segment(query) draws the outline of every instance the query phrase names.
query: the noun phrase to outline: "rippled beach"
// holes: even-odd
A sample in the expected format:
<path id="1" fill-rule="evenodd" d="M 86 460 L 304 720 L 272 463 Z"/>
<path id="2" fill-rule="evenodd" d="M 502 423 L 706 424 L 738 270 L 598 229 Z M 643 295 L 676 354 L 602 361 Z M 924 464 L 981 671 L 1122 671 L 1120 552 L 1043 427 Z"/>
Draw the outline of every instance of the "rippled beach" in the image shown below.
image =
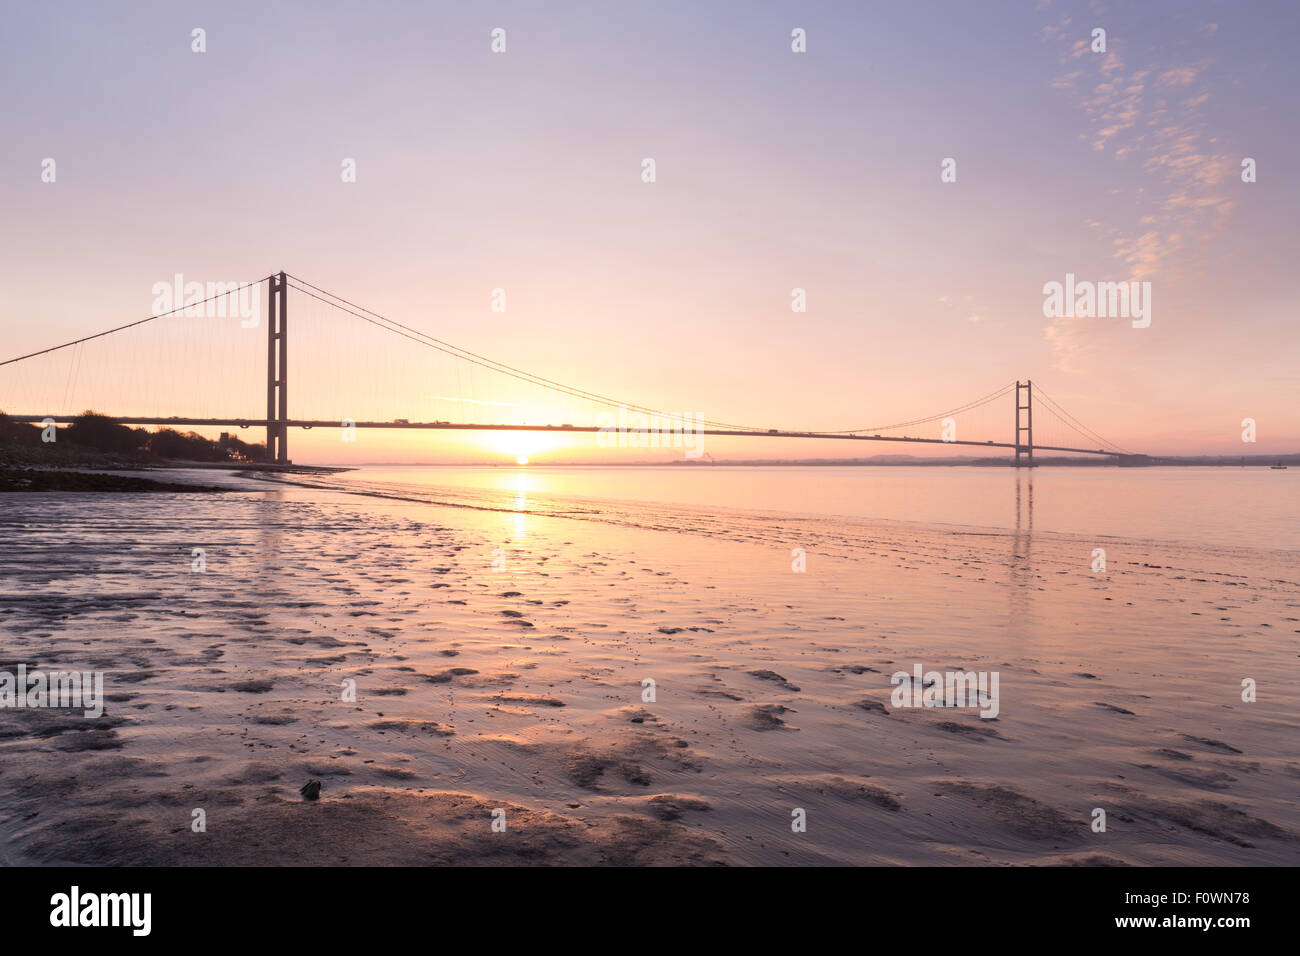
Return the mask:
<path id="1" fill-rule="evenodd" d="M 1300 574 L 1284 536 L 1084 534 L 1043 528 L 1042 513 L 1070 513 L 1039 479 L 1039 529 L 1022 499 L 1007 522 L 906 521 L 828 514 L 811 496 L 790 508 L 681 504 L 532 491 L 527 478 L 453 484 L 364 470 L 334 477 L 223 477 L 225 495 L 10 493 L 0 518 L 0 668 L 103 670 L 107 703 L 102 718 L 48 709 L 0 710 L 0 803 L 7 862 L 127 864 L 213 863 L 1292 864 L 1299 862 Z M 891 674 L 921 670 L 998 673 L 997 718 L 969 707 L 897 707 Z M 323 782 L 320 801 L 304 802 L 297 790 L 311 778 Z M 1242 701 L 1244 678 L 1257 682 L 1258 700 Z M 206 832 L 191 828 L 195 809 L 204 810 Z"/>

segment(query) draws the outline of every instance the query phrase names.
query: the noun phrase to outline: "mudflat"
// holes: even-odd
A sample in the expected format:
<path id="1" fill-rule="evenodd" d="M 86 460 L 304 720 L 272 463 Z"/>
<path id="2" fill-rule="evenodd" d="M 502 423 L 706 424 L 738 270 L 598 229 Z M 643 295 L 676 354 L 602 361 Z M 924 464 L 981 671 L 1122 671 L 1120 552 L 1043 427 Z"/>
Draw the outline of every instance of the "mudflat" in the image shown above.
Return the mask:
<path id="1" fill-rule="evenodd" d="M 1293 564 L 1266 550 L 1113 540 L 1106 574 L 1089 569 L 1090 542 L 1072 535 L 574 500 L 539 509 L 378 486 L 357 492 L 264 481 L 250 491 L 233 480 L 226 495 L 14 493 L 0 517 L 0 668 L 104 672 L 103 715 L 47 707 L 0 709 L 0 803 L 6 863 L 189 864 L 1293 864 L 1300 861 L 1297 653 L 1300 595 Z M 900 679 L 930 672 L 997 673 L 997 717 L 968 706 L 900 706 Z M 1242 701 L 1242 679 L 1257 681 L 1258 700 Z M 312 779 L 322 784 L 315 801 L 298 793 Z"/>

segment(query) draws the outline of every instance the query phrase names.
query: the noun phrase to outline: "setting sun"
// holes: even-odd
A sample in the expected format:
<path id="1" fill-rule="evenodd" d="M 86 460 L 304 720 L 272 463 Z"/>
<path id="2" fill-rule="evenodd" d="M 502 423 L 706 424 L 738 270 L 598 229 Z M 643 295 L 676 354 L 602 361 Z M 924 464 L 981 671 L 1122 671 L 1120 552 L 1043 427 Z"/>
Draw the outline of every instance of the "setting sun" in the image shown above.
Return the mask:
<path id="1" fill-rule="evenodd" d="M 481 435 L 477 440 L 482 448 L 488 451 L 508 457 L 519 465 L 527 465 L 530 459 L 568 445 L 569 441 L 564 436 L 553 433 L 530 431 L 495 431 Z"/>

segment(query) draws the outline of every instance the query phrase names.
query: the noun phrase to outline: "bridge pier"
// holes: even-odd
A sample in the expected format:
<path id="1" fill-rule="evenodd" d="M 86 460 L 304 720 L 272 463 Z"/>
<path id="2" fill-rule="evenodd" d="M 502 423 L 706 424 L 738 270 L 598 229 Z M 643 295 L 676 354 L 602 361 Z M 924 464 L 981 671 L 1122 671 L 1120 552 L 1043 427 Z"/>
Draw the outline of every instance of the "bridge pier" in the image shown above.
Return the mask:
<path id="1" fill-rule="evenodd" d="M 1033 467 L 1032 394 L 1032 381 L 1028 380 L 1023 384 L 1017 380 L 1016 387 L 1015 467 Z M 1024 393 L 1024 404 L 1020 403 L 1022 389 Z M 1022 411 L 1024 415 L 1022 426 Z M 1026 436 L 1022 442 L 1022 435 Z"/>
<path id="2" fill-rule="evenodd" d="M 287 446 L 287 288 L 286 275 L 283 271 L 268 278 L 267 402 L 267 423 L 266 441 L 267 461 L 288 465 Z"/>

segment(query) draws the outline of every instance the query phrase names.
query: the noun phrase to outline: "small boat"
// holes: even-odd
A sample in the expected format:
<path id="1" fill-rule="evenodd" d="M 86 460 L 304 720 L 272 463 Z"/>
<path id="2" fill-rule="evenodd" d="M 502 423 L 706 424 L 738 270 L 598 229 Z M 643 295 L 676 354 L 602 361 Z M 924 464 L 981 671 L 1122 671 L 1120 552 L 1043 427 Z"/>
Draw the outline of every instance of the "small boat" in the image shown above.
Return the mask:
<path id="1" fill-rule="evenodd" d="M 1278 463 L 1270 467 L 1271 470 L 1287 470 L 1288 466 Z"/>

